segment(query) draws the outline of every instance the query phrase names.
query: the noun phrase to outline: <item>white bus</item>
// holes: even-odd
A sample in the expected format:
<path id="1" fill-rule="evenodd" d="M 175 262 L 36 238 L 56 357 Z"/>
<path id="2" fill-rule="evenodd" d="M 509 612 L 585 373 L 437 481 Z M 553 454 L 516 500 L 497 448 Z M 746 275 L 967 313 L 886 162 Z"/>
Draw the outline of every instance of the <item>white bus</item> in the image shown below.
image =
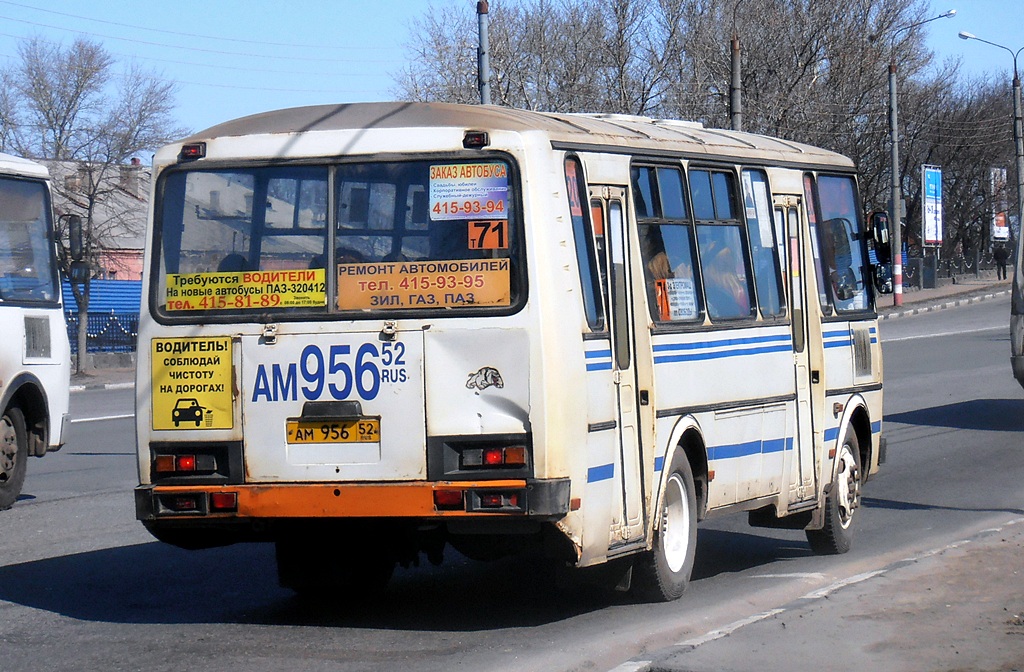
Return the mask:
<path id="1" fill-rule="evenodd" d="M 61 447 L 69 404 L 70 351 L 60 293 L 48 171 L 38 163 L 0 153 L 0 335 L 0 405 L 3 414 L 0 420 L 0 509 L 6 509 L 15 502 L 23 486 L 29 456 L 42 456 Z"/>
<path id="2" fill-rule="evenodd" d="M 815 552 L 847 551 L 862 485 L 882 461 L 882 360 L 874 304 L 873 269 L 853 164 L 841 155 L 796 143 L 680 122 L 621 116 L 544 114 L 486 106 L 389 103 L 313 107 L 265 113 L 216 126 L 157 153 L 139 338 L 137 421 L 139 473 L 137 516 L 157 538 L 190 549 L 256 539 L 275 542 L 280 584 L 304 592 L 383 586 L 397 564 L 441 560 L 446 545 L 475 560 L 538 549 L 579 567 L 615 561 L 622 581 L 651 599 L 674 599 L 685 589 L 693 563 L 697 521 L 726 512 L 749 511 L 751 524 L 804 529 Z"/>

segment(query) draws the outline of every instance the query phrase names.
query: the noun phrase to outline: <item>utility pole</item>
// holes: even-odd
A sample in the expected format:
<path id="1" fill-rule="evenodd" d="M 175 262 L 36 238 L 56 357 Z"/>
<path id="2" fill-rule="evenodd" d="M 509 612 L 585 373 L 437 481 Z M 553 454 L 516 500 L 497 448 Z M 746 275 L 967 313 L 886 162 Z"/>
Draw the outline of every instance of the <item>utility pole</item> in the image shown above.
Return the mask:
<path id="1" fill-rule="evenodd" d="M 480 94 L 480 104 L 485 105 L 491 105 L 490 86 L 488 20 L 489 5 L 487 0 L 479 0 L 477 3 L 478 25 L 479 40 L 478 47 L 478 86 Z"/>
<path id="2" fill-rule="evenodd" d="M 889 218 L 892 225 L 891 238 L 894 251 L 893 256 L 894 306 L 902 306 L 902 217 L 903 213 L 898 151 L 897 72 L 895 53 L 895 44 L 897 36 L 901 33 L 941 18 L 950 18 L 956 15 L 956 10 L 952 9 L 934 17 L 913 23 L 894 29 L 891 36 L 891 49 L 889 71 L 889 125 L 891 148 L 891 190 L 889 208 Z"/>
<path id="3" fill-rule="evenodd" d="M 742 104 L 741 97 L 742 93 L 741 86 L 741 52 L 740 43 L 738 35 L 734 33 L 731 42 L 731 75 L 730 98 L 731 126 L 732 130 L 739 131 L 743 131 L 743 125 Z"/>

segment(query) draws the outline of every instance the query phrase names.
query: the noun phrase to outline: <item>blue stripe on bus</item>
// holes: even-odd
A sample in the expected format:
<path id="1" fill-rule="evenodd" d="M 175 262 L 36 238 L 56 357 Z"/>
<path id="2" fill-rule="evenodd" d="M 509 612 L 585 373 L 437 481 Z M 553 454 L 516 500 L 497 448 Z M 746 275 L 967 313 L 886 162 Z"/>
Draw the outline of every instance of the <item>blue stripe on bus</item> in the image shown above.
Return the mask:
<path id="1" fill-rule="evenodd" d="M 874 433 L 880 433 L 882 424 L 879 420 L 879 422 L 875 422 L 871 424 L 871 432 Z"/>
<path id="2" fill-rule="evenodd" d="M 710 447 L 708 449 L 708 460 L 716 460 L 733 459 L 743 457 L 747 457 L 755 455 L 781 452 L 793 449 L 793 437 L 781 438 Z"/>
<path id="3" fill-rule="evenodd" d="M 840 341 L 824 342 L 824 348 L 830 348 L 851 346 L 853 343 L 853 341 L 848 339 L 849 340 Z"/>
<path id="4" fill-rule="evenodd" d="M 613 479 L 615 471 L 614 464 L 607 464 L 589 468 L 587 474 L 587 482 L 590 483 Z"/>
<path id="5" fill-rule="evenodd" d="M 833 441 L 837 439 L 839 435 L 839 427 L 834 428 L 826 429 L 824 433 L 824 441 Z"/>
<path id="6" fill-rule="evenodd" d="M 585 351 L 585 360 L 602 360 L 600 361 L 586 362 L 586 371 L 593 371 L 612 370 L 612 360 L 611 362 L 612 353 L 610 349 L 603 349 L 601 350 L 595 350 Z"/>
<path id="7" fill-rule="evenodd" d="M 697 353 L 654 357 L 655 364 L 659 364 L 689 361 L 695 361 L 715 359 L 781 352 L 791 352 L 793 347 L 789 344 L 784 345 L 711 352 Z"/>
<path id="8" fill-rule="evenodd" d="M 683 350 L 706 349 L 716 347 L 723 347 L 739 345 L 748 345 L 753 344 L 782 342 L 791 343 L 791 334 L 785 334 L 751 337 L 727 339 L 690 343 L 669 343 L 657 345 L 653 347 L 654 352 L 659 352 Z"/>
<path id="9" fill-rule="evenodd" d="M 754 455 L 790 451 L 794 448 L 794 437 L 786 437 L 777 439 L 726 446 L 713 447 L 708 449 L 708 460 L 716 459 L 721 460 Z M 614 478 L 614 465 L 610 464 L 588 469 L 588 482 L 592 482 Z M 654 461 L 654 472 L 662 472 L 665 464 L 665 456 L 657 456 Z"/>

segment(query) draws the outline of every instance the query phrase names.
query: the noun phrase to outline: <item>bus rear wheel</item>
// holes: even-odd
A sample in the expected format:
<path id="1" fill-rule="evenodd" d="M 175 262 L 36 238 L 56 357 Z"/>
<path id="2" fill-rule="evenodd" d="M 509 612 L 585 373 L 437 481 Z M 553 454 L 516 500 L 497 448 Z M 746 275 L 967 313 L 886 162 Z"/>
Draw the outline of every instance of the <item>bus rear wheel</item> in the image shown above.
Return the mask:
<path id="1" fill-rule="evenodd" d="M 694 562 L 697 530 L 697 499 L 692 471 L 684 453 L 680 452 L 674 458 L 661 501 L 661 514 L 652 550 L 644 554 L 634 566 L 637 583 L 637 596 L 648 601 L 669 601 L 677 599 L 683 594 L 688 585 Z"/>
<path id="2" fill-rule="evenodd" d="M 6 509 L 13 505 L 21 491 L 25 479 L 28 453 L 28 444 L 24 416 L 19 408 L 13 406 L 6 409 L 0 421 L 0 510 Z"/>
<path id="3" fill-rule="evenodd" d="M 837 456 L 838 465 L 833 482 L 825 501 L 825 524 L 820 530 L 805 530 L 808 541 L 814 553 L 826 555 L 845 553 L 851 549 L 853 536 L 852 524 L 855 512 L 859 508 L 861 497 L 861 469 L 859 443 L 855 432 L 851 426 L 847 432 Z"/>

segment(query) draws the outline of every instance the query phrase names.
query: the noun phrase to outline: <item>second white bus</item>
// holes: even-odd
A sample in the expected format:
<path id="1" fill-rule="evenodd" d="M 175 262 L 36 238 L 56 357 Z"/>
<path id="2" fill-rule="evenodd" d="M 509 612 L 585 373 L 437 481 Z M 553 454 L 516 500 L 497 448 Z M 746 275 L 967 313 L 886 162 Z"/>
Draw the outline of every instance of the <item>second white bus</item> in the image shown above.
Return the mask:
<path id="1" fill-rule="evenodd" d="M 60 292 L 48 170 L 36 162 L 0 153 L 0 335 L 0 480 L 0 510 L 13 505 L 23 488 L 29 456 L 42 456 L 61 447 L 69 408 L 70 351 Z"/>
<path id="2" fill-rule="evenodd" d="M 674 599 L 684 591 L 693 565 L 698 520 L 744 510 L 754 525 L 804 529 L 813 551 L 836 554 L 848 550 L 862 486 L 882 461 L 882 363 L 873 280 L 886 274 L 869 263 L 869 250 L 887 255 L 884 221 L 865 223 L 853 164 L 834 152 L 762 136 L 703 128 L 698 124 L 609 115 L 557 115 L 485 106 L 386 103 L 313 107 L 272 112 L 221 124 L 157 153 L 137 359 L 138 517 L 158 539 L 190 549 L 258 539 L 275 543 L 280 582 L 299 591 L 354 590 L 385 585 L 396 565 L 442 558 L 446 545 L 480 560 L 537 548 L 578 567 L 618 561 L 623 581 L 647 599 Z"/>

